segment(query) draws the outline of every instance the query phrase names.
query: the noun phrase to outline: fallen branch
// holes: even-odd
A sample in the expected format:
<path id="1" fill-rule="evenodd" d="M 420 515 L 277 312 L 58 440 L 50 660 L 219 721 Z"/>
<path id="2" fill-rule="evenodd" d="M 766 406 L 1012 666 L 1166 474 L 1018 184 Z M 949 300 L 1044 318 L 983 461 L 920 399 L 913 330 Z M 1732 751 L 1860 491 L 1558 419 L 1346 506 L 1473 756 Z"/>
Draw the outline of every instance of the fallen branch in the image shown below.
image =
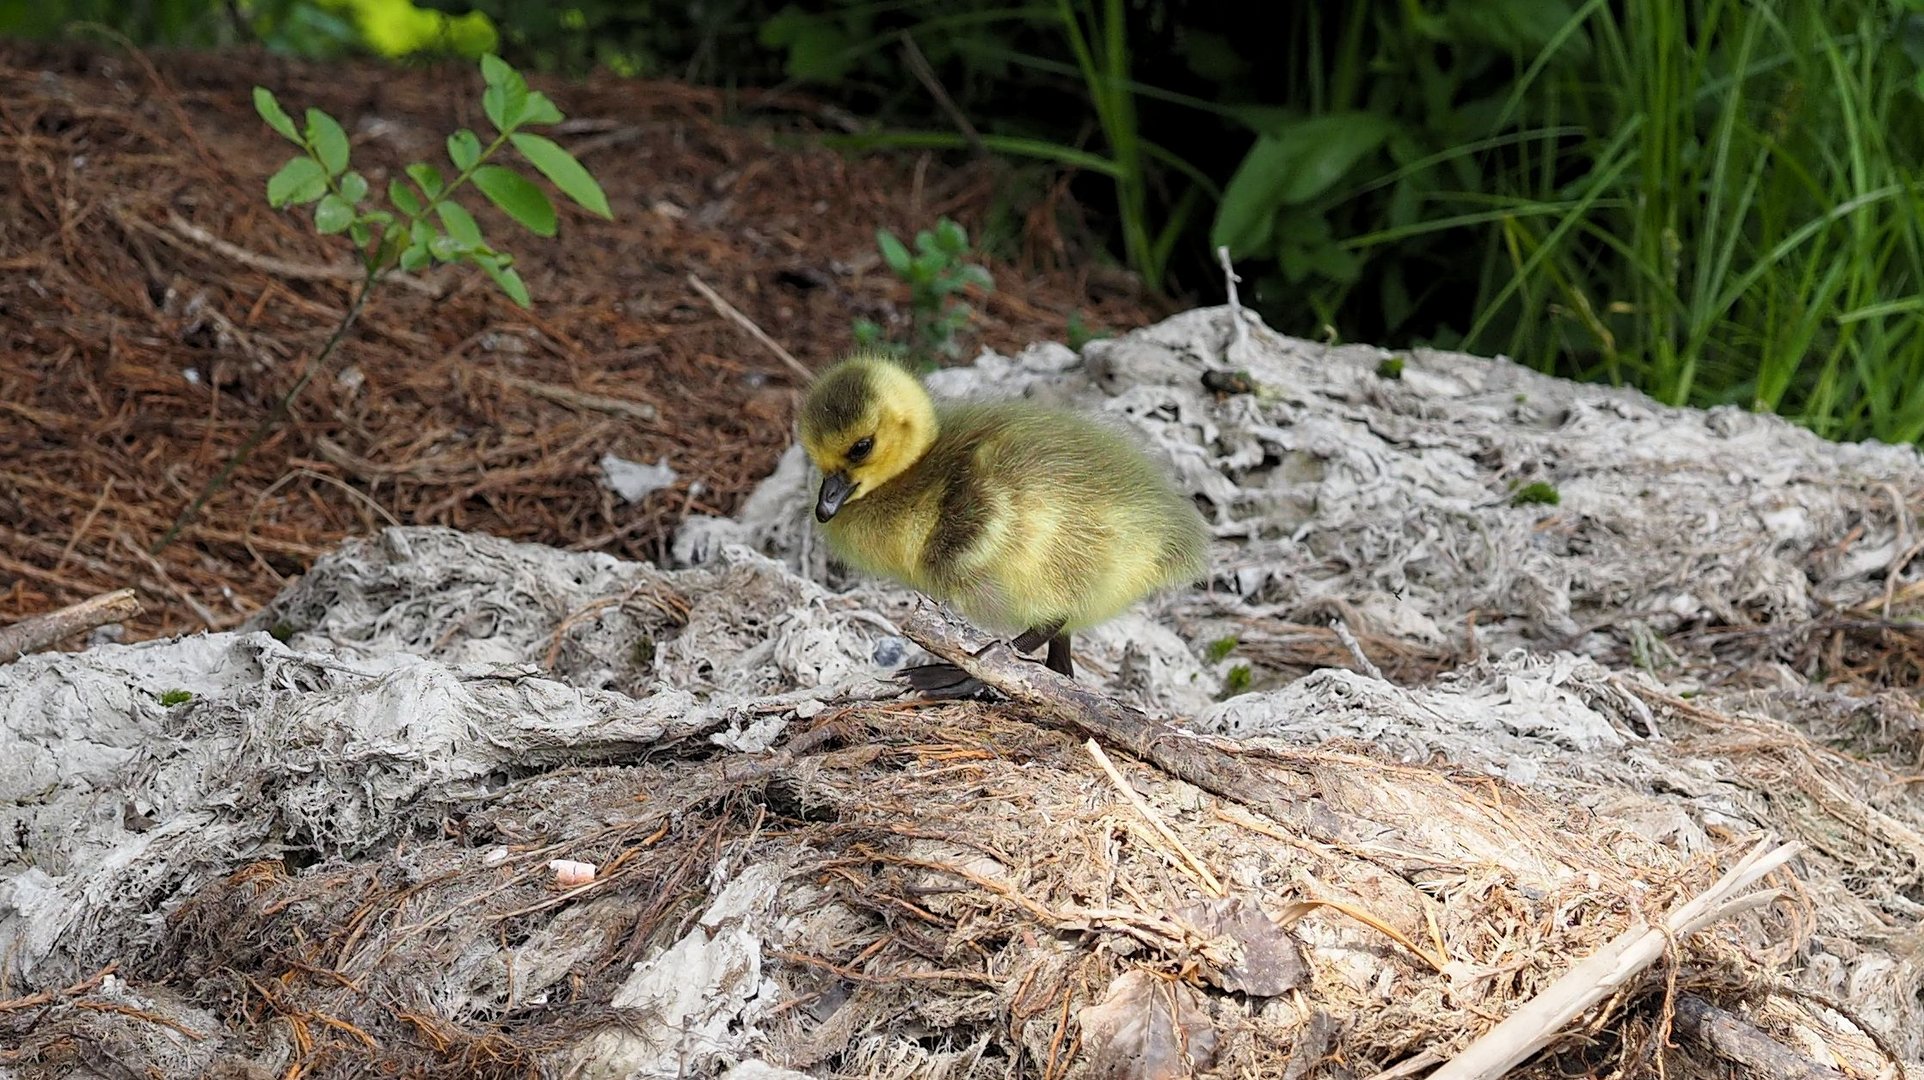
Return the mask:
<path id="1" fill-rule="evenodd" d="M 921 601 L 901 627 L 907 636 L 929 652 L 959 667 L 987 686 L 1037 709 L 1039 722 L 1119 748 L 1177 778 L 1266 815 L 1313 839 L 1341 844 L 1340 821 L 1325 813 L 1312 813 L 1306 791 L 1295 790 L 1287 782 L 1287 768 L 1258 769 L 1213 740 L 1179 731 L 1042 666 L 1022 659 L 1002 642 L 976 655 L 988 641 L 982 634 L 926 601 Z"/>
<path id="2" fill-rule="evenodd" d="M 1768 835 L 1707 890 L 1681 905 L 1665 921 L 1664 927 L 1633 926 L 1566 973 L 1429 1076 L 1429 1080 L 1494 1080 L 1555 1040 L 1571 1022 L 1599 1002 L 1612 995 L 1663 954 L 1668 943 L 1683 938 L 1715 922 L 1776 900 L 1776 891 L 1739 896 L 1797 853 L 1801 846 L 1796 842 L 1781 843 Z"/>
<path id="3" fill-rule="evenodd" d="M 1684 994 L 1677 1000 L 1675 1008 L 1676 1031 L 1718 1057 L 1737 1065 L 1748 1075 L 1780 1080 L 1844 1080 L 1844 1074 L 1838 1070 L 1811 1060 L 1783 1045 L 1747 1021 L 1694 995 Z"/>
<path id="4" fill-rule="evenodd" d="M 125 621 L 139 615 L 142 609 L 134 589 L 128 588 L 94 597 L 58 610 L 27 618 L 0 629 L 0 663 L 7 663 L 27 654 L 103 625 Z"/>

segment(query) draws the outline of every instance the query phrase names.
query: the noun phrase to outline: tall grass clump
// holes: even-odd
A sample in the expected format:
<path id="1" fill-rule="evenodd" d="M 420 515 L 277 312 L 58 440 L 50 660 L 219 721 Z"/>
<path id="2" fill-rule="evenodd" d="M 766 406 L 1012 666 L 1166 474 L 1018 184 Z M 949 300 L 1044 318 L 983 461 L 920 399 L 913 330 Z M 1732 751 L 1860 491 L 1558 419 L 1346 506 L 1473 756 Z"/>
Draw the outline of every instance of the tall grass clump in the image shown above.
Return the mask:
<path id="1" fill-rule="evenodd" d="M 1785 413 L 1825 435 L 1913 442 L 1924 436 L 1924 223 L 1919 164 L 1924 151 L 1924 17 L 1902 6 L 1868 0 L 1815 4 L 1722 0 L 1590 0 L 1565 24 L 1559 38 L 1588 40 L 1593 64 L 1560 67 L 1548 50 L 1515 82 L 1502 124 L 1560 132 L 1520 143 L 1490 171 L 1488 192 L 1445 197 L 1457 210 L 1495 213 L 1483 250 L 1477 317 L 1465 335 L 1467 348 L 1504 351 L 1547 371 L 1631 383 L 1672 404 L 1732 403 Z"/>

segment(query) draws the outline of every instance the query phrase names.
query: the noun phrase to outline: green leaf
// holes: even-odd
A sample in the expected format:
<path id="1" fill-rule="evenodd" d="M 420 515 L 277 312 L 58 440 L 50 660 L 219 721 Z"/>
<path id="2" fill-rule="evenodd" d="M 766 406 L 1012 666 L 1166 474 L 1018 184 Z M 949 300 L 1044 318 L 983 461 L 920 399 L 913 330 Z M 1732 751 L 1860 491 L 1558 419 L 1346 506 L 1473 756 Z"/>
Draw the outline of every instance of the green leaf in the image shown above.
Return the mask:
<path id="1" fill-rule="evenodd" d="M 315 209 L 314 218 L 317 231 L 323 234 L 336 234 L 344 231 L 355 221 L 355 212 L 351 203 L 339 195 L 330 192 L 320 200 Z"/>
<path id="2" fill-rule="evenodd" d="M 451 201 L 444 201 L 436 205 L 436 211 L 448 233 L 467 247 L 477 247 L 483 244 L 483 235 L 474 218 L 463 206 Z"/>
<path id="3" fill-rule="evenodd" d="M 500 256 L 474 256 L 473 260 L 511 299 L 524 308 L 531 307 L 531 299 L 525 285 L 517 271 Z"/>
<path id="4" fill-rule="evenodd" d="M 457 169 L 464 172 L 473 169 L 479 161 L 482 149 L 479 139 L 471 130 L 462 129 L 448 136 L 447 148 L 450 159 Z"/>
<path id="5" fill-rule="evenodd" d="M 505 62 L 490 54 L 483 57 L 481 64 L 487 86 L 483 95 L 483 110 L 498 131 L 505 133 L 519 126 L 526 118 L 529 94 L 525 80 Z"/>
<path id="6" fill-rule="evenodd" d="M 348 234 L 357 247 L 365 248 L 371 239 L 371 234 L 368 222 L 362 220 L 358 220 L 350 224 Z"/>
<path id="7" fill-rule="evenodd" d="M 468 255 L 471 249 L 468 245 L 449 235 L 440 234 L 433 237 L 428 244 L 428 250 L 435 259 L 445 263 Z"/>
<path id="8" fill-rule="evenodd" d="M 328 114 L 316 108 L 309 108 L 306 113 L 306 138 L 316 157 L 326 169 L 330 177 L 339 175 L 346 169 L 349 158 L 349 141 L 340 124 Z"/>
<path id="9" fill-rule="evenodd" d="M 444 182 L 441 172 L 431 164 L 423 163 L 415 163 L 406 167 L 406 173 L 429 199 L 439 196 L 444 188 Z"/>
<path id="10" fill-rule="evenodd" d="M 959 224 L 945 217 L 939 220 L 935 233 L 935 244 L 938 249 L 953 255 L 961 255 L 966 253 L 968 244 L 966 232 Z"/>
<path id="11" fill-rule="evenodd" d="M 425 250 L 436 235 L 436 231 L 430 223 L 424 220 L 416 220 L 410 227 L 409 234 L 412 244 Z"/>
<path id="12" fill-rule="evenodd" d="M 273 93 L 263 87 L 255 86 L 253 90 L 253 100 L 257 112 L 270 128 L 296 144 L 302 144 L 302 140 L 291 118 L 280 105 Z"/>
<path id="13" fill-rule="evenodd" d="M 530 181 L 505 167 L 486 164 L 475 171 L 472 178 L 474 183 L 492 203 L 531 232 L 544 237 L 554 236 L 556 229 L 556 213 L 546 195 Z"/>
<path id="14" fill-rule="evenodd" d="M 516 149 L 560 190 L 579 205 L 605 219 L 613 220 L 606 196 L 600 185 L 568 151 L 546 137 L 527 133 L 516 133 L 510 137 Z"/>
<path id="15" fill-rule="evenodd" d="M 1259 137 L 1226 186 L 1211 231 L 1211 247 L 1229 245 L 1233 256 L 1246 256 L 1268 252 L 1278 208 L 1306 202 L 1323 194 L 1362 158 L 1380 146 L 1396 126 L 1393 120 L 1370 113 L 1331 113 L 1294 123 L 1281 133 Z"/>
<path id="16" fill-rule="evenodd" d="M 897 237 L 886 229 L 877 230 L 876 238 L 879 249 L 888 268 L 899 277 L 908 278 L 912 262 L 912 257 L 907 249 Z"/>
<path id="17" fill-rule="evenodd" d="M 267 197 L 270 205 L 277 208 L 291 204 L 296 205 L 312 202 L 326 193 L 327 174 L 318 161 L 303 154 L 291 159 L 267 181 Z"/>
<path id="18" fill-rule="evenodd" d="M 530 90 L 527 95 L 526 104 L 523 113 L 522 124 L 537 124 L 548 125 L 560 123 L 564 119 L 564 115 L 544 93 Z"/>
<path id="19" fill-rule="evenodd" d="M 415 243 L 407 247 L 400 255 L 399 262 L 402 269 L 411 272 L 419 270 L 430 262 L 430 254 L 428 249 L 424 244 Z"/>
<path id="20" fill-rule="evenodd" d="M 492 87 L 502 85 L 516 76 L 514 69 L 495 54 L 487 53 L 480 57 L 479 62 L 485 85 Z"/>
<path id="21" fill-rule="evenodd" d="M 342 197 L 351 203 L 358 204 L 366 197 L 369 185 L 364 176 L 357 172 L 351 171 L 344 174 L 340 179 L 338 185 Z"/>
<path id="22" fill-rule="evenodd" d="M 410 216 L 419 215 L 425 206 L 412 189 L 399 178 L 390 180 L 388 196 L 393 205 L 402 212 Z"/>

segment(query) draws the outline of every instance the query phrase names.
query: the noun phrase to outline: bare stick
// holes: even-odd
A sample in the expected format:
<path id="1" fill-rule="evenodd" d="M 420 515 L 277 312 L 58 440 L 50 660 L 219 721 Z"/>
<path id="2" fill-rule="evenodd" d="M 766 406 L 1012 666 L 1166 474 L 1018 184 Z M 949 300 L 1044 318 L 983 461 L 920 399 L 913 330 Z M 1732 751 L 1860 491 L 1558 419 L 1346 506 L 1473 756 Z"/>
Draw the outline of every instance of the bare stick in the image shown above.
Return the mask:
<path id="1" fill-rule="evenodd" d="M 142 609 L 134 589 L 128 588 L 97 596 L 58 610 L 30 617 L 0 628 L 0 663 L 7 663 L 27 654 L 97 627 L 130 619 L 139 615 Z"/>
<path id="2" fill-rule="evenodd" d="M 1796 842 L 1778 843 L 1775 837 L 1766 836 L 1707 890 L 1681 905 L 1666 919 L 1664 928 L 1633 926 L 1574 967 L 1429 1076 L 1429 1080 L 1495 1080 L 1556 1039 L 1571 1022 L 1622 987 L 1662 955 L 1669 941 L 1680 939 L 1712 923 L 1777 899 L 1776 891 L 1746 896 L 1739 895 L 1794 856 L 1801 847 Z"/>
<path id="3" fill-rule="evenodd" d="M 1231 313 L 1235 334 L 1231 347 L 1239 348 L 1246 344 L 1248 333 L 1243 311 L 1239 301 L 1237 286 L 1241 279 L 1234 271 L 1229 249 L 1226 244 L 1217 248 L 1218 259 L 1225 275 L 1227 300 Z"/>
<path id="4" fill-rule="evenodd" d="M 1210 870 L 1182 841 L 1142 798 L 1122 775 L 1094 739 L 1085 741 L 1085 749 L 1104 770 L 1116 788 L 1131 805 L 1180 856 L 1208 892 L 1217 897 L 1228 896 L 1227 890 Z"/>
<path id="5" fill-rule="evenodd" d="M 1713 1054 L 1737 1065 L 1748 1075 L 1780 1080 L 1844 1080 L 1844 1074 L 1838 1070 L 1811 1060 L 1783 1045 L 1739 1016 L 1716 1006 L 1695 995 L 1686 994 L 1679 997 L 1675 1005 L 1676 1029 L 1680 1035 L 1697 1043 Z"/>
<path id="6" fill-rule="evenodd" d="M 692 272 L 687 275 L 688 283 L 713 306 L 719 314 L 735 322 L 771 351 L 806 383 L 812 382 L 814 377 L 812 372 L 750 319 L 717 293 L 696 275 Z"/>
<path id="7" fill-rule="evenodd" d="M 1380 681 L 1388 681 L 1381 670 L 1365 653 L 1360 643 L 1344 621 L 1339 618 L 1331 621 L 1332 629 L 1351 654 L 1363 668 L 1367 674 Z"/>

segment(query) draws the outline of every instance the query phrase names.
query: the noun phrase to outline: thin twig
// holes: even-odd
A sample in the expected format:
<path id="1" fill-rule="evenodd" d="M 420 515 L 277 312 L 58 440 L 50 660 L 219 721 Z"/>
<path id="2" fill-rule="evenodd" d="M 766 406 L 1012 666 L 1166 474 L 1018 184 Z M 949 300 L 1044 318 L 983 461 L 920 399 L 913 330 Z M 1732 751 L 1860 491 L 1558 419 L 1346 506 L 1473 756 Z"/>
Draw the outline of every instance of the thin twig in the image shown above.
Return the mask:
<path id="1" fill-rule="evenodd" d="M 1331 628 L 1368 675 L 1380 681 L 1388 681 L 1381 669 L 1367 656 L 1360 643 L 1344 621 L 1339 618 L 1331 620 Z"/>
<path id="2" fill-rule="evenodd" d="M 1130 804 L 1150 825 L 1153 829 L 1179 853 L 1181 860 L 1210 894 L 1216 897 L 1228 896 L 1227 890 L 1203 862 L 1183 842 L 1141 797 L 1127 781 L 1094 739 L 1088 739 L 1083 747 L 1105 772 L 1116 788 Z"/>
<path id="3" fill-rule="evenodd" d="M 898 32 L 905 59 L 911 71 L 930 93 L 938 105 L 947 115 L 968 142 L 973 153 L 979 157 L 988 157 L 988 151 L 979 133 L 939 81 L 933 68 L 907 29 Z"/>
<path id="4" fill-rule="evenodd" d="M 168 546 L 184 527 L 189 524 L 212 496 L 220 490 L 251 454 L 277 427 L 290 410 L 293 401 L 320 370 L 357 320 L 371 291 L 379 279 L 372 273 L 366 274 L 344 317 L 324 344 L 309 361 L 292 387 L 282 395 L 247 440 L 230 457 L 219 473 L 211 479 L 147 553 L 155 555 Z"/>
<path id="5" fill-rule="evenodd" d="M 806 383 L 813 381 L 814 376 L 812 372 L 750 319 L 717 293 L 696 275 L 691 272 L 687 276 L 688 283 L 710 303 L 718 313 L 735 322 L 771 351 Z"/>
<path id="6" fill-rule="evenodd" d="M 147 564 L 157 577 L 164 590 L 170 592 L 199 617 L 210 631 L 220 629 L 222 621 L 174 580 L 154 555 L 143 549 L 132 539 L 124 533 L 117 533 L 115 539 L 124 547 Z"/>
<path id="7" fill-rule="evenodd" d="M 1240 349 L 1247 344 L 1248 331 L 1244 318 L 1244 313 L 1239 301 L 1237 286 L 1241 279 L 1234 271 L 1229 249 L 1227 245 L 1220 245 L 1217 250 L 1218 259 L 1225 275 L 1227 300 L 1227 304 L 1230 309 L 1235 334 L 1231 348 Z"/>
<path id="8" fill-rule="evenodd" d="M 353 282 L 365 277 L 365 270 L 352 262 L 329 265 L 302 263 L 253 252 L 234 244 L 187 220 L 176 211 L 169 210 L 167 225 L 181 239 L 186 239 L 236 263 L 281 278 L 296 280 Z M 445 292 L 442 287 L 406 273 L 396 272 L 383 279 L 423 294 L 438 298 Z M 132 226 L 171 244 L 178 244 L 178 239 L 144 219 L 131 214 L 116 213 L 116 217 Z"/>

